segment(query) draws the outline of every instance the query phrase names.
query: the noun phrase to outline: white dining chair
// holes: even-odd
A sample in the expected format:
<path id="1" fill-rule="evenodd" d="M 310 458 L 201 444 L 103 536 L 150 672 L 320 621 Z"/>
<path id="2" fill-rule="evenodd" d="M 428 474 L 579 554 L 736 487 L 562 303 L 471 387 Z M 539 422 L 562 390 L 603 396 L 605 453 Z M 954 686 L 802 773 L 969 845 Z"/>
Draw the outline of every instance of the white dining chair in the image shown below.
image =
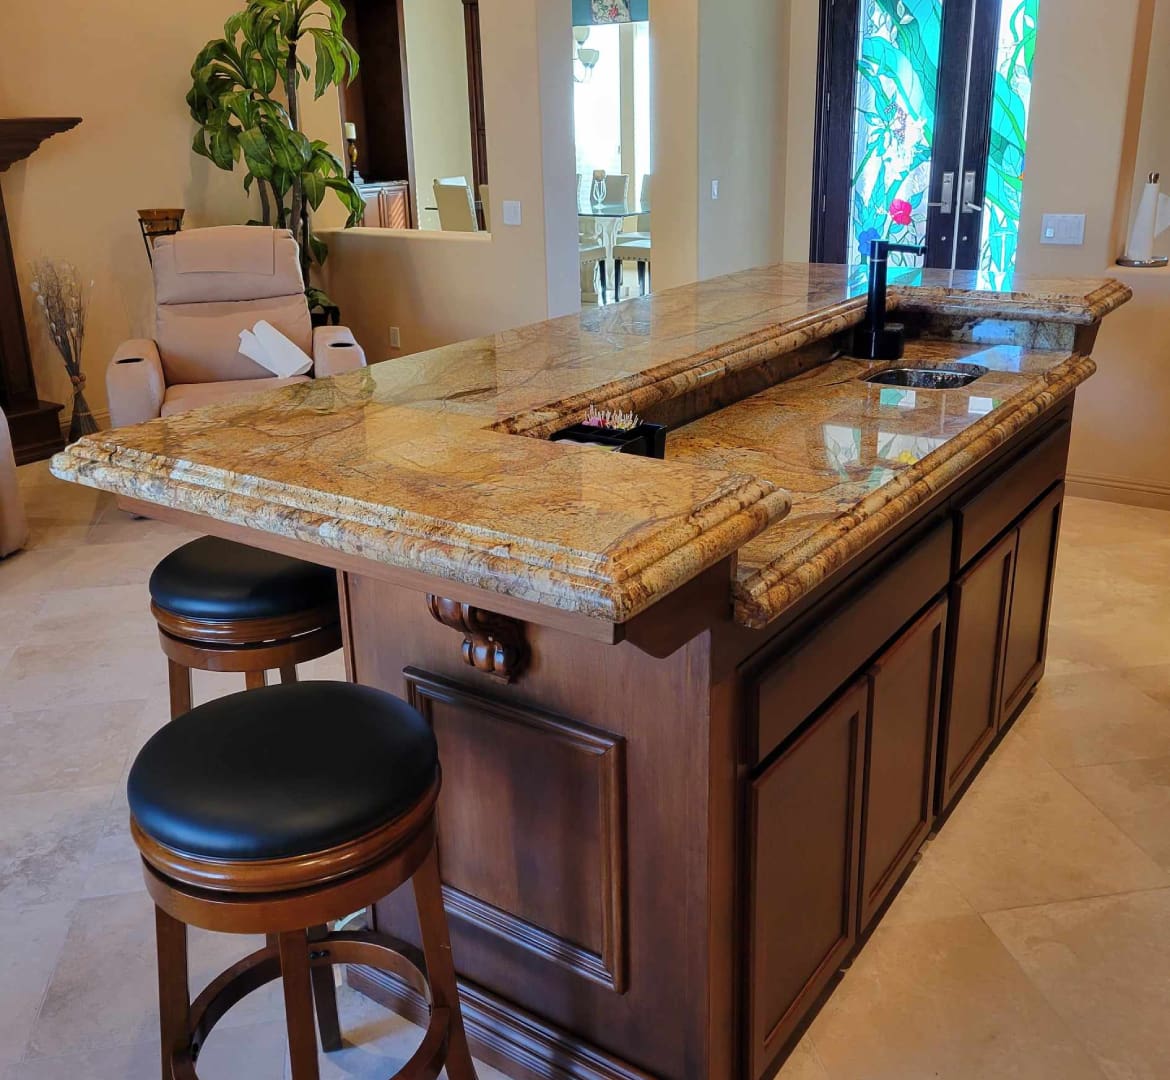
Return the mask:
<path id="1" fill-rule="evenodd" d="M 652 175 L 648 173 L 643 176 L 640 193 L 639 209 L 647 212 L 624 222 L 618 242 L 639 239 L 649 240 L 651 225 L 649 212 L 651 208 L 651 187 Z"/>
<path id="2" fill-rule="evenodd" d="M 651 240 L 648 234 L 644 238 L 620 236 L 613 248 L 615 295 L 620 300 L 623 274 L 622 267 L 623 261 L 636 261 L 640 294 L 645 295 L 647 291 L 647 276 L 652 258 Z"/>
<path id="3" fill-rule="evenodd" d="M 595 263 L 598 267 L 600 286 L 600 290 L 597 294 L 600 303 L 605 304 L 607 296 L 607 279 L 606 266 L 607 252 L 606 245 L 595 237 L 580 234 L 579 239 L 580 262 L 582 266 L 589 267 Z"/>
<path id="4" fill-rule="evenodd" d="M 490 232 L 492 227 L 491 222 L 491 214 L 490 185 L 486 183 L 479 185 L 480 198 L 481 202 L 484 226 L 485 230 Z"/>
<path id="5" fill-rule="evenodd" d="M 472 189 L 465 177 L 450 177 L 448 178 L 436 178 L 433 183 L 435 201 L 439 216 L 442 231 L 479 232 Z"/>
<path id="6" fill-rule="evenodd" d="M 627 174 L 611 174 L 606 177 L 605 184 L 606 188 L 605 203 L 610 204 L 628 205 L 630 179 Z"/>

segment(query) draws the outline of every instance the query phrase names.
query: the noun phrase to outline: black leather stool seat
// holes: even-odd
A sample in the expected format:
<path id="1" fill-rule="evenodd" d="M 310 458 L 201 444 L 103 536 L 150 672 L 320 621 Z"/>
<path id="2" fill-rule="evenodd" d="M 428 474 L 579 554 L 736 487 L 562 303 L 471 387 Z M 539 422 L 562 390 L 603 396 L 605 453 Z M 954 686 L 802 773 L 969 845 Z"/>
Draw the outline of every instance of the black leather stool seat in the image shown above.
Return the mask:
<path id="1" fill-rule="evenodd" d="M 220 621 L 281 617 L 337 604 L 337 581 L 334 569 L 214 537 L 204 537 L 184 545 L 161 560 L 150 577 L 150 595 L 159 608 L 187 618 Z"/>
<path id="2" fill-rule="evenodd" d="M 379 690 L 347 683 L 316 681 L 244 691 L 198 707 L 161 728 L 142 748 L 129 774 L 128 793 L 131 814 L 146 834 L 169 848 L 197 857 L 241 861 L 272 859 L 310 854 L 349 842 L 401 816 L 425 794 L 437 777 L 438 757 L 435 736 L 422 716 L 403 701 Z"/>

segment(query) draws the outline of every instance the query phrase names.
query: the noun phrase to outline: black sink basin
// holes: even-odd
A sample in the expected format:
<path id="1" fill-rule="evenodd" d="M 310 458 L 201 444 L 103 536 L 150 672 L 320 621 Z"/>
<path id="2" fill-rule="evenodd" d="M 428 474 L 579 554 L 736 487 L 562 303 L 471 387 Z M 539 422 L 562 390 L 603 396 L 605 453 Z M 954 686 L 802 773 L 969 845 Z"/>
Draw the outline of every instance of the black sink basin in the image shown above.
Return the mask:
<path id="1" fill-rule="evenodd" d="M 912 388 L 944 390 L 964 387 L 987 373 L 988 369 L 980 365 L 960 363 L 956 363 L 943 367 L 896 367 L 883 370 L 866 377 L 865 381 L 877 384 Z"/>

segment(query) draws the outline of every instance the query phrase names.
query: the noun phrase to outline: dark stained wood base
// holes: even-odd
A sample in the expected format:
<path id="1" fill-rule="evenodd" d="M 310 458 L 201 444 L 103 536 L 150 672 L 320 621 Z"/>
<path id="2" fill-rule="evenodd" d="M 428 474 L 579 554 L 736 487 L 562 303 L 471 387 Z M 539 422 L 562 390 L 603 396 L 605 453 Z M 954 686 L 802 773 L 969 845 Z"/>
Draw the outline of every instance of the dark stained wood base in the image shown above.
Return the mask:
<path id="1" fill-rule="evenodd" d="M 60 414 L 65 406 L 53 402 L 39 401 L 33 406 L 5 410 L 12 439 L 16 463 L 20 465 L 46 459 L 64 449 L 65 441 L 60 428 Z"/>

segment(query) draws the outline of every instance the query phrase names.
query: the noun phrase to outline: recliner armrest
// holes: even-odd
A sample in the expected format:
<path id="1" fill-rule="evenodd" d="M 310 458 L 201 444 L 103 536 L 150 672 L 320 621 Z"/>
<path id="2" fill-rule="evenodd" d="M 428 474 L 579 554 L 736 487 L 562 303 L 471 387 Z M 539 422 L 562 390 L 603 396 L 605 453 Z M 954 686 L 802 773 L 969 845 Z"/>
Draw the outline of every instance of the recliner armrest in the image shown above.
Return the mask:
<path id="1" fill-rule="evenodd" d="M 320 326 L 315 328 L 313 338 L 314 377 L 321 378 L 357 370 L 366 365 L 365 355 L 349 328 L 342 326 Z"/>
<path id="2" fill-rule="evenodd" d="M 106 382 L 112 427 L 116 428 L 140 423 L 159 417 L 166 389 L 165 380 L 157 344 L 151 339 L 133 339 L 125 342 L 117 349 L 107 369 Z"/>

